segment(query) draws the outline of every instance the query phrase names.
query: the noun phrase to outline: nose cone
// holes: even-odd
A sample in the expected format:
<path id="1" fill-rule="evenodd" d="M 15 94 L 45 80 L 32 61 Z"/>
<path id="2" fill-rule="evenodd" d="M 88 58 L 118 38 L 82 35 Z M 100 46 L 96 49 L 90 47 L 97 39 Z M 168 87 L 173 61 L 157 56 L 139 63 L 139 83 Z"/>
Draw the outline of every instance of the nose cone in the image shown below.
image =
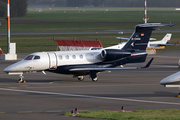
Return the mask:
<path id="1" fill-rule="evenodd" d="M 178 82 L 180 82 L 180 72 L 178 72 L 176 73 L 171 75 L 167 77 L 160 81 L 161 86 L 162 85 L 171 84 L 175 83 L 174 84 Z"/>
<path id="2" fill-rule="evenodd" d="M 4 72 L 8 73 L 11 72 L 15 72 L 19 71 L 22 65 L 23 65 L 23 61 L 20 61 L 16 63 L 11 65 L 4 69 Z"/>
<path id="3" fill-rule="evenodd" d="M 7 72 L 12 72 L 16 71 L 16 67 L 13 63 L 13 65 L 11 65 L 4 69 L 4 72 L 9 73 Z"/>

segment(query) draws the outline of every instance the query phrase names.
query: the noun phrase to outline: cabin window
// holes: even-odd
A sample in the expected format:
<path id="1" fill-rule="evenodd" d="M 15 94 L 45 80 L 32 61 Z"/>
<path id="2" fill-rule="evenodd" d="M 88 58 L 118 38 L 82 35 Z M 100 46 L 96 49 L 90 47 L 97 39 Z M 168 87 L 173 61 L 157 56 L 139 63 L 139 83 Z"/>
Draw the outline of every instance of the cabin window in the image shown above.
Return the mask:
<path id="1" fill-rule="evenodd" d="M 74 55 L 71 57 L 74 59 L 76 59 L 76 56 Z"/>
<path id="2" fill-rule="evenodd" d="M 24 60 L 32 60 L 32 59 L 34 56 L 35 55 L 31 55 L 27 56 Z"/>
<path id="3" fill-rule="evenodd" d="M 83 59 L 83 55 L 79 55 L 80 59 Z"/>
<path id="4" fill-rule="evenodd" d="M 66 55 L 66 59 L 69 59 L 69 57 L 70 56 Z"/>
<path id="5" fill-rule="evenodd" d="M 59 58 L 61 60 L 64 58 L 60 55 Z"/>
<path id="6" fill-rule="evenodd" d="M 35 55 L 34 60 L 40 59 L 40 56 L 36 56 Z"/>

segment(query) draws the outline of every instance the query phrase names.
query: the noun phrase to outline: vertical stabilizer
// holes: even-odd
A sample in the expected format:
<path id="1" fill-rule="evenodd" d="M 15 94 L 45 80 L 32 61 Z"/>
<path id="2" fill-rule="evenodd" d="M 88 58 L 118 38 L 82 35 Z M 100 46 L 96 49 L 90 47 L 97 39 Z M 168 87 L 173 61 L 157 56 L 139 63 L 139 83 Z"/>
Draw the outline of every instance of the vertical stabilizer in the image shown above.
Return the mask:
<path id="1" fill-rule="evenodd" d="M 167 33 L 162 40 L 161 39 L 162 44 L 169 44 L 172 34 L 168 33 Z"/>
<path id="2" fill-rule="evenodd" d="M 135 26 L 135 30 L 131 37 L 130 37 L 128 41 L 124 47 L 121 49 L 126 49 L 141 50 L 146 50 L 147 46 L 148 43 L 153 30 L 155 30 L 155 27 L 166 26 L 173 26 L 172 24 L 168 24 L 152 23 L 149 23 L 145 24 L 140 24 Z"/>

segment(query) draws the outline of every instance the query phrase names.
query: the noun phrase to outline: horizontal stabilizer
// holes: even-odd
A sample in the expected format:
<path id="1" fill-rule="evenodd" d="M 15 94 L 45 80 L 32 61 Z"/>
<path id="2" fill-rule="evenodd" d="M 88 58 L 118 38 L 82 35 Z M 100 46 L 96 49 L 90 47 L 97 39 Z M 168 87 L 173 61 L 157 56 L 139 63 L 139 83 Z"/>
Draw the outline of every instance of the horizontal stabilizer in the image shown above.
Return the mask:
<path id="1" fill-rule="evenodd" d="M 156 38 L 150 38 L 150 40 L 156 40 Z"/>
<path id="2" fill-rule="evenodd" d="M 140 24 L 136 26 L 143 27 L 158 27 L 167 26 L 171 27 L 175 25 L 176 24 L 168 24 L 154 23 L 149 23 L 145 24 Z"/>
<path id="3" fill-rule="evenodd" d="M 116 39 L 125 40 L 129 40 L 129 38 L 117 37 L 116 38 Z M 151 38 L 148 40 L 156 40 L 156 38 Z"/>
<path id="4" fill-rule="evenodd" d="M 116 38 L 116 39 L 127 40 L 129 40 L 129 38 L 117 37 Z"/>

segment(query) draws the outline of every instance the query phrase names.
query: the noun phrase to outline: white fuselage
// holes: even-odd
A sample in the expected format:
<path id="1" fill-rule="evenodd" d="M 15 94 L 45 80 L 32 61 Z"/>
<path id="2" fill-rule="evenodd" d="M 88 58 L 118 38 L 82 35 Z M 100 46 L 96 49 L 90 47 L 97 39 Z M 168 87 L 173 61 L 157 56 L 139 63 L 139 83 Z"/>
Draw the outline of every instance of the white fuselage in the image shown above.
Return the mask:
<path id="1" fill-rule="evenodd" d="M 5 72 L 9 74 L 19 74 L 21 79 L 17 82 L 21 82 L 20 83 L 24 82 L 22 74 L 27 72 L 41 71 L 44 73 L 43 71 L 48 71 L 57 73 L 62 74 L 70 74 L 78 77 L 79 80 L 83 80 L 85 74 L 86 75 L 90 75 L 90 76 L 93 81 L 97 81 L 98 79 L 97 73 L 102 72 L 106 70 L 113 70 L 115 67 L 129 63 L 137 63 L 146 61 L 147 53 L 145 50 L 147 46 L 151 34 L 155 27 L 162 26 L 171 26 L 168 24 L 156 24 L 150 23 L 152 24 L 140 24 L 135 26 L 135 30 L 134 32 L 125 45 L 125 43 L 106 48 L 105 49 L 95 50 L 72 51 L 63 51 L 45 52 L 41 52 L 33 53 L 29 55 L 24 59 L 4 69 L 4 73 Z M 116 68 L 119 69 L 139 69 L 139 67 L 128 68 L 124 67 L 122 68 Z M 142 68 L 148 68 L 151 63 L 153 59 L 151 59 L 145 67 Z"/>
<path id="2" fill-rule="evenodd" d="M 100 54 L 102 50 L 94 50 L 88 51 L 90 50 L 86 50 L 84 51 L 63 51 L 45 52 L 41 52 L 33 53 L 26 57 L 26 58 L 6 68 L 4 71 L 9 73 L 10 74 L 18 74 L 18 72 L 26 72 L 37 71 L 41 71 L 49 69 L 55 69 L 58 67 L 56 66 L 70 65 L 87 64 L 89 64 L 101 62 L 103 61 L 103 59 Z M 28 58 L 30 56 L 29 60 Z M 37 60 L 36 57 L 38 58 Z M 38 57 L 36 56 L 40 56 Z"/>

